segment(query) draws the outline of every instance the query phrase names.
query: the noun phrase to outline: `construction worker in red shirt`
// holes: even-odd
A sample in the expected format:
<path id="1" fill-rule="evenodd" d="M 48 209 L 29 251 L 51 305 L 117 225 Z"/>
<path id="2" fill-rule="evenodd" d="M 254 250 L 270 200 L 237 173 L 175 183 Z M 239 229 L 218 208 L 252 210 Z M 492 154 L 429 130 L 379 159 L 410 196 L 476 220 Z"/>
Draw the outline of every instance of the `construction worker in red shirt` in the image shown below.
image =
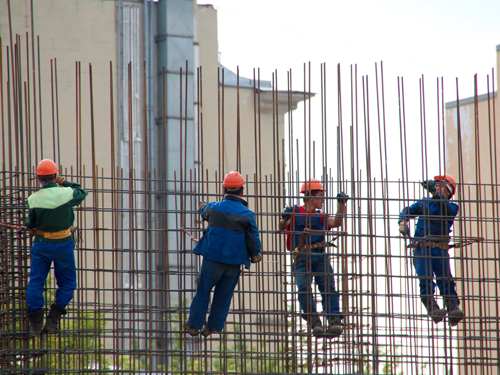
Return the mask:
<path id="1" fill-rule="evenodd" d="M 325 241 L 325 233 L 320 232 L 340 227 L 347 209 L 348 196 L 343 193 L 337 194 L 338 208 L 335 218 L 322 212 L 325 196 L 325 191 L 321 182 L 316 179 L 311 179 L 302 184 L 300 193 L 304 194 L 304 206 L 286 207 L 283 211 L 279 226 L 281 230 L 287 230 L 287 249 L 299 253 L 293 255 L 294 259 L 292 266 L 298 290 L 298 300 L 303 313 L 302 318 L 306 320 L 314 335 L 318 337 L 326 335 L 332 337 L 339 337 L 342 332 L 342 316 L 339 303 L 339 293 L 336 291 L 332 267 L 325 249 L 328 245 Z M 323 311 L 326 315 L 328 320 L 328 329 L 324 331 L 320 317 L 316 309 L 316 302 L 312 294 L 311 285 L 313 277 L 322 296 Z M 308 230 L 315 230 L 319 232 L 306 233 Z"/>
<path id="2" fill-rule="evenodd" d="M 26 293 L 26 302 L 28 306 L 28 318 L 30 325 L 30 334 L 38 337 L 42 333 L 44 300 L 43 290 L 52 262 L 54 267 L 57 289 L 55 296 L 55 302 L 50 307 L 43 333 L 59 333 L 59 324 L 61 317 L 66 314 L 66 307 L 73 298 L 73 293 L 76 288 L 76 273 L 73 236 L 71 230 L 75 217 L 72 207 L 80 204 L 88 194 L 79 184 L 66 181 L 64 177 L 58 175 L 58 168 L 52 160 L 46 159 L 39 162 L 36 173 L 38 180 L 42 185 L 40 190 L 30 195 L 27 200 L 29 211 L 25 224 L 34 236 L 34 241 L 31 253 L 31 264 L 28 287 Z"/>

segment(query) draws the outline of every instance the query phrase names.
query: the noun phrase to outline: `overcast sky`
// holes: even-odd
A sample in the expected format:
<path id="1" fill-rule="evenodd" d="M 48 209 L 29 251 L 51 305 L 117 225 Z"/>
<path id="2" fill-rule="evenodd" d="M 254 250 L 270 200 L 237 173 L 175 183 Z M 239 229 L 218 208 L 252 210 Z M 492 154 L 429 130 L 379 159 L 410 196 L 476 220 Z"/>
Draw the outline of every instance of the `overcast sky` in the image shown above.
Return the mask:
<path id="1" fill-rule="evenodd" d="M 312 92 L 320 93 L 320 64 L 326 61 L 328 76 L 328 107 L 330 122 L 337 117 L 337 105 L 335 93 L 337 82 L 336 76 L 337 64 L 341 63 L 344 123 L 350 125 L 350 66 L 357 63 L 359 82 L 362 75 L 368 75 L 370 86 L 370 114 L 375 115 L 375 64 L 383 60 L 388 133 L 390 181 L 401 177 L 401 153 L 399 137 L 398 96 L 398 76 L 404 77 L 408 149 L 408 153 L 414 162 L 409 168 L 409 178 L 417 180 L 437 172 L 438 166 L 436 84 L 436 77 L 444 77 L 444 102 L 456 101 L 456 78 L 458 78 L 460 98 L 474 96 L 474 74 L 478 73 L 478 94 L 485 94 L 487 89 L 487 77 L 496 66 L 496 46 L 500 44 L 500 0 L 422 0 L 417 2 L 389 0 L 376 1 L 300 0 L 279 1 L 275 0 L 215 0 L 211 2 L 218 11 L 218 38 L 222 64 L 233 71 L 239 66 L 241 76 L 252 78 L 254 68 L 261 68 L 261 79 L 270 81 L 273 70 L 278 69 L 279 89 L 286 89 L 286 71 L 292 68 L 295 90 L 303 89 L 303 64 L 310 61 L 312 65 Z M 425 80 L 425 90 L 427 125 L 428 159 L 422 158 L 419 83 L 423 73 Z M 321 129 L 321 103 L 317 96 L 312 102 L 313 127 Z M 296 110 L 297 125 L 304 115 Z M 361 97 L 362 88 L 360 82 L 358 88 Z M 332 167 L 335 163 L 335 159 L 329 162 Z M 373 117 L 370 124 L 377 123 Z M 317 133 L 313 137 L 319 142 Z M 295 135 L 300 138 L 300 130 Z M 359 116 L 364 115 L 360 108 Z M 333 138 L 331 144 L 337 144 Z"/>
<path id="2" fill-rule="evenodd" d="M 486 76 L 496 64 L 496 45 L 500 44 L 500 0 L 433 0 L 409 1 L 385 0 L 381 1 L 295 0 L 284 1 L 272 0 L 215 0 L 211 2 L 218 11 L 219 49 L 222 63 L 233 70 L 239 64 L 241 74 L 251 77 L 253 67 L 260 67 L 262 79 L 270 79 L 272 70 L 285 71 L 291 68 L 298 72 L 302 70 L 302 63 L 311 61 L 314 67 L 325 61 L 332 72 L 338 62 L 346 71 L 350 64 L 357 64 L 360 74 L 373 74 L 375 62 L 383 61 L 387 80 L 394 80 L 399 74 L 408 81 L 419 78 L 422 73 L 428 81 L 441 77 L 445 77 L 445 101 L 455 100 L 455 77 L 459 77 L 460 97 L 473 96 L 473 74 L 478 73 L 480 93 L 486 92 Z"/>

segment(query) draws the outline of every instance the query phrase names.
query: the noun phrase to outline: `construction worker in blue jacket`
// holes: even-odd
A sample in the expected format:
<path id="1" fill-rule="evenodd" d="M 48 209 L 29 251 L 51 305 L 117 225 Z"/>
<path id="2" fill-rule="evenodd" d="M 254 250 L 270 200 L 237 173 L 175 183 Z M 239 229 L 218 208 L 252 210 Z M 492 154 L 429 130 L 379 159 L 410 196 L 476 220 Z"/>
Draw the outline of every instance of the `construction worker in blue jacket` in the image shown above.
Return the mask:
<path id="1" fill-rule="evenodd" d="M 75 217 L 72 207 L 79 205 L 84 200 L 88 193 L 78 184 L 66 181 L 64 177 L 57 175 L 59 171 L 53 160 L 45 159 L 38 164 L 36 173 L 39 181 L 42 185 L 40 190 L 30 195 L 27 200 L 29 211 L 25 224 L 34 236 L 33 246 L 31 252 L 31 263 L 28 287 L 26 293 L 26 302 L 28 306 L 28 318 L 30 325 L 30 333 L 34 336 L 40 336 L 41 332 L 48 333 L 58 333 L 61 316 L 66 314 L 66 307 L 73 298 L 73 293 L 76 288 L 76 273 L 73 236 L 71 230 Z M 57 285 L 55 301 L 50 308 L 45 325 L 42 332 L 44 300 L 43 289 L 52 263 L 54 263 L 54 268 Z"/>
<path id="2" fill-rule="evenodd" d="M 191 303 L 189 318 L 185 323 L 185 329 L 192 337 L 201 333 L 205 338 L 215 332 L 221 332 L 224 327 L 235 288 L 238 283 L 242 264 L 249 270 L 251 263 L 259 263 L 262 259 L 261 250 L 261 243 L 254 213 L 247 206 L 247 202 L 242 198 L 245 182 L 241 174 L 236 171 L 232 171 L 226 175 L 223 184 L 225 198 L 221 201 L 212 203 L 200 202 L 199 212 L 203 220 L 208 221 L 208 226 L 203 236 L 194 248 L 193 252 L 203 256 L 202 266 L 199 274 L 196 293 Z M 208 320 L 205 322 L 211 292 L 215 287 Z"/>
<path id="3" fill-rule="evenodd" d="M 457 187 L 455 179 L 449 174 L 436 176 L 431 180 L 422 182 L 422 186 L 431 193 L 432 198 L 423 198 L 417 202 L 403 209 L 400 214 L 398 222 L 401 233 L 407 235 L 409 231 L 408 224 L 409 219 L 418 217 L 414 237 L 410 246 L 413 250 L 413 262 L 420 286 L 420 298 L 429 315 L 435 323 L 440 323 L 448 313 L 448 321 L 451 326 L 456 326 L 464 317 L 463 311 L 458 307 L 460 303 L 456 290 L 456 284 L 453 278 L 450 267 L 450 258 L 448 253 L 451 229 L 455 218 L 459 210 L 459 206 L 451 201 Z M 440 308 L 434 297 L 436 283 L 444 300 L 446 309 Z"/>
<path id="4" fill-rule="evenodd" d="M 325 214 L 322 210 L 325 198 L 325 191 L 321 182 L 316 179 L 311 179 L 302 184 L 300 193 L 304 194 L 304 206 L 288 206 L 283 210 L 279 224 L 280 230 L 287 230 L 287 249 L 297 254 L 292 255 L 294 259 L 292 267 L 298 291 L 298 300 L 303 313 L 302 318 L 307 321 L 314 336 L 319 337 L 339 337 L 343 331 L 339 299 L 339 294 L 336 290 L 333 275 L 333 270 L 328 255 L 324 248 L 329 245 L 325 242 L 325 231 L 341 226 L 346 213 L 348 196 L 343 193 L 337 194 L 338 207 L 335 217 Z M 311 286 L 313 277 L 322 296 L 323 311 L 328 318 L 328 327 L 325 333 L 319 314 L 316 309 L 316 302 L 313 296 Z M 316 233 L 312 232 L 307 233 L 307 230 L 316 230 Z"/>

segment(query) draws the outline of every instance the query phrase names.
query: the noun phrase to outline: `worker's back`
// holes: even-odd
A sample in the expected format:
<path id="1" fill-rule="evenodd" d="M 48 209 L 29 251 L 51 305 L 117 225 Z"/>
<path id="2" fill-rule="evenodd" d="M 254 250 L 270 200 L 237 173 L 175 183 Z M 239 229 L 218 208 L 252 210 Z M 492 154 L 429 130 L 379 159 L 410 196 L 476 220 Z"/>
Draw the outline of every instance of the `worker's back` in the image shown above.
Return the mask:
<path id="1" fill-rule="evenodd" d="M 227 194 L 222 201 L 211 203 L 201 208 L 200 212 L 204 220 L 208 221 L 208 226 L 203 237 L 195 247 L 194 252 L 205 257 L 210 260 L 229 264 L 244 264 L 246 268 L 250 268 L 250 257 L 254 254 L 260 252 L 261 246 L 258 229 L 256 225 L 254 213 L 248 209 L 246 201 L 239 197 Z"/>
<path id="2" fill-rule="evenodd" d="M 67 181 L 63 181 L 63 187 L 54 182 L 44 183 L 41 189 L 28 197 L 29 214 L 25 222 L 26 226 L 30 228 L 35 228 L 41 231 L 48 232 L 56 232 L 70 228 L 73 224 L 75 216 L 72 207 L 79 205 L 84 200 L 88 193 L 78 184 Z M 44 242 L 60 242 L 49 238 L 42 237 L 38 239 Z"/>

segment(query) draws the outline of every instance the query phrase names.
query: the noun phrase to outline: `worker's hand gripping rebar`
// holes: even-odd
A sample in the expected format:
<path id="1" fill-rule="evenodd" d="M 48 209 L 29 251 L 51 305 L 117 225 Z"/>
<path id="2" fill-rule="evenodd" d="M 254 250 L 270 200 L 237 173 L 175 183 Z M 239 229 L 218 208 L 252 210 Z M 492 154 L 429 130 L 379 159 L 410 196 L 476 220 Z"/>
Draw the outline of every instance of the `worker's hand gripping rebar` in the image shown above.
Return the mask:
<path id="1" fill-rule="evenodd" d="M 350 197 L 346 194 L 342 192 L 339 192 L 337 195 L 337 200 L 339 204 L 346 204 L 349 198 Z"/>
<path id="2" fill-rule="evenodd" d="M 292 212 L 293 214 L 293 207 L 287 205 L 283 210 L 281 214 L 282 219 L 284 222 L 289 220 L 291 217 Z"/>
<path id="3" fill-rule="evenodd" d="M 436 184 L 434 180 L 427 180 L 421 182 L 422 187 L 429 192 L 432 193 L 436 192 Z"/>

